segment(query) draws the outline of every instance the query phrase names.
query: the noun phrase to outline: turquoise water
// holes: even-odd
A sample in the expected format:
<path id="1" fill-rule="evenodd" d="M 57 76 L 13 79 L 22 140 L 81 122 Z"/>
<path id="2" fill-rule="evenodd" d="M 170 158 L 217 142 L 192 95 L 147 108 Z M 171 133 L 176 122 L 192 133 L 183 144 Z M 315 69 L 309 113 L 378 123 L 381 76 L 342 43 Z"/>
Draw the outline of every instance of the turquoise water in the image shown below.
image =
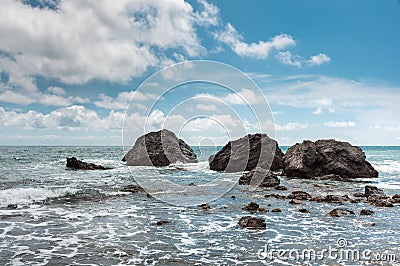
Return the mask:
<path id="1" fill-rule="evenodd" d="M 147 198 L 145 194 L 134 194 L 118 192 L 124 186 L 135 183 L 135 176 L 145 175 L 155 170 L 141 167 L 129 169 L 120 161 L 124 153 L 121 147 L 0 147 L 0 265 L 111 265 L 122 264 L 167 265 L 256 265 L 272 263 L 276 265 L 351 265 L 369 264 L 364 262 L 326 258 L 319 261 L 268 259 L 261 258 L 256 254 L 267 245 L 275 248 L 294 249 L 314 248 L 320 250 L 335 245 L 339 238 L 347 239 L 348 246 L 362 250 L 369 249 L 375 254 L 396 254 L 397 262 L 386 262 L 381 265 L 398 265 L 400 257 L 399 251 L 400 237 L 400 208 L 378 208 L 362 203 L 344 205 L 357 213 L 364 208 L 375 210 L 374 216 L 356 216 L 337 219 L 329 217 L 327 213 L 339 205 L 307 202 L 303 206 L 288 204 L 288 201 L 271 198 L 264 198 L 264 194 L 275 193 L 287 194 L 293 190 L 303 189 L 313 195 L 330 194 L 351 194 L 361 191 L 366 184 L 372 184 L 382 188 L 390 195 L 400 193 L 400 147 L 363 147 L 368 159 L 379 172 L 380 178 L 353 182 L 313 181 L 281 178 L 281 183 L 288 187 L 289 191 L 279 192 L 272 189 L 259 190 L 251 192 L 237 185 L 222 197 L 210 203 L 211 210 L 205 211 L 197 207 L 182 207 L 170 205 L 153 198 Z M 241 175 L 217 173 L 208 169 L 206 159 L 217 150 L 212 147 L 194 147 L 201 160 L 198 164 L 178 165 L 157 169 L 159 173 L 172 181 L 201 186 L 212 179 L 221 178 L 235 181 Z M 241 209 L 250 201 L 254 201 L 267 208 L 282 208 L 282 213 L 258 213 L 253 215 L 266 218 L 267 230 L 251 231 L 237 227 L 238 220 L 249 213 Z M 108 171 L 74 171 L 65 169 L 65 158 L 71 156 L 115 168 Z M 299 213 L 298 209 L 303 207 L 310 210 L 311 214 Z M 158 227 L 154 224 L 161 220 L 168 220 L 167 224 Z"/>

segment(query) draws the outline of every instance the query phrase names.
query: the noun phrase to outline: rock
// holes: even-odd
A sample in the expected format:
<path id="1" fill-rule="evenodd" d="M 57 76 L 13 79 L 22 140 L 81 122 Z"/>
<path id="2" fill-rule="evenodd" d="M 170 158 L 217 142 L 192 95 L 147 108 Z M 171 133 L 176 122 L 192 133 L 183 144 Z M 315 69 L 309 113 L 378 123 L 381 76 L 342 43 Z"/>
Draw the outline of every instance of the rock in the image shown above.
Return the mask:
<path id="1" fill-rule="evenodd" d="M 302 202 L 291 199 L 289 202 L 289 204 L 294 204 L 295 205 L 302 204 Z"/>
<path id="2" fill-rule="evenodd" d="M 264 219 L 250 216 L 241 217 L 238 223 L 239 226 L 244 227 L 250 229 L 266 229 L 266 224 Z"/>
<path id="3" fill-rule="evenodd" d="M 209 210 L 211 207 L 207 204 L 202 204 L 198 206 L 204 210 Z"/>
<path id="4" fill-rule="evenodd" d="M 337 208 L 329 212 L 329 215 L 333 217 L 338 217 L 354 215 L 356 214 L 352 211 L 347 209 L 341 208 Z"/>
<path id="5" fill-rule="evenodd" d="M 370 204 L 377 207 L 394 207 L 393 203 L 388 200 L 388 199 L 372 197 L 369 197 L 368 200 L 368 202 L 372 203 Z"/>
<path id="6" fill-rule="evenodd" d="M 328 180 L 339 181 L 343 181 L 343 179 L 340 175 L 334 174 L 330 174 L 326 175 L 314 177 L 311 177 L 311 179 L 316 180 Z"/>
<path id="7" fill-rule="evenodd" d="M 141 193 L 146 191 L 141 187 L 138 185 L 129 185 L 125 187 L 120 190 L 122 192 Z"/>
<path id="8" fill-rule="evenodd" d="M 148 198 L 154 198 L 151 194 L 147 193 L 146 196 Z"/>
<path id="9" fill-rule="evenodd" d="M 366 209 L 362 209 L 360 212 L 360 215 L 370 215 L 374 214 L 374 211 Z"/>
<path id="10" fill-rule="evenodd" d="M 370 198 L 368 197 L 375 196 L 373 197 L 387 198 L 387 196 L 383 190 L 378 188 L 374 186 L 367 185 L 366 187 L 365 185 L 365 194 L 364 192 L 365 197 Z"/>
<path id="11" fill-rule="evenodd" d="M 235 199 L 237 197 L 234 195 L 230 197 L 233 199 Z"/>
<path id="12" fill-rule="evenodd" d="M 267 194 L 263 197 L 267 198 L 271 198 L 271 197 L 279 199 L 284 199 L 288 198 L 284 195 L 274 194 Z"/>
<path id="13" fill-rule="evenodd" d="M 323 197 L 322 196 L 318 196 L 314 198 L 310 199 L 310 201 L 320 202 L 333 203 L 342 204 L 345 202 L 350 200 L 350 198 L 346 195 L 342 196 L 332 195 L 327 195 Z"/>
<path id="14" fill-rule="evenodd" d="M 242 209 L 248 211 L 253 212 L 257 212 L 258 208 L 259 210 L 259 206 L 258 204 L 254 202 L 251 202 Z"/>
<path id="15" fill-rule="evenodd" d="M 286 197 L 289 199 L 305 200 L 309 200 L 307 199 L 311 198 L 311 195 L 306 192 L 302 191 L 294 191 Z"/>
<path id="16" fill-rule="evenodd" d="M 296 144 L 288 149 L 284 157 L 284 174 L 289 177 L 312 178 L 329 175 L 339 175 L 342 179 L 351 178 L 367 178 L 378 177 L 378 173 L 366 159 L 364 152 L 358 147 L 345 142 L 330 139 L 328 140 L 319 140 L 315 142 L 309 141 L 307 140 Z"/>
<path id="17" fill-rule="evenodd" d="M 274 190 L 275 189 L 276 190 L 283 191 L 288 190 L 288 188 L 284 186 L 281 185 L 275 186 Z"/>
<path id="18" fill-rule="evenodd" d="M 268 212 L 269 210 L 265 208 L 260 208 L 259 207 L 258 212 Z"/>
<path id="19" fill-rule="evenodd" d="M 365 197 L 365 194 L 361 192 L 356 192 L 358 193 L 354 193 L 353 196 L 354 197 L 361 197 L 359 198 L 364 197 Z"/>
<path id="20" fill-rule="evenodd" d="M 258 186 L 263 187 L 274 187 L 280 184 L 280 180 L 279 179 L 275 174 L 270 171 L 257 167 L 249 172 L 242 175 L 239 180 L 239 185 L 261 184 Z"/>
<path id="21" fill-rule="evenodd" d="M 392 196 L 392 202 L 395 203 L 400 203 L 400 195 L 398 194 L 396 194 Z"/>
<path id="22" fill-rule="evenodd" d="M 304 208 L 302 208 L 298 210 L 299 212 L 304 213 L 310 213 L 310 211 Z"/>
<path id="23" fill-rule="evenodd" d="M 350 199 L 350 203 L 358 203 L 362 201 L 362 199 L 361 198 L 357 198 L 355 199 Z"/>
<path id="24" fill-rule="evenodd" d="M 156 224 L 158 226 L 159 226 L 169 223 L 169 221 L 165 220 L 159 220 L 161 221 L 157 221 Z"/>
<path id="25" fill-rule="evenodd" d="M 151 132 L 141 136 L 136 141 L 134 145 L 126 154 L 122 160 L 125 161 L 128 166 L 154 166 L 158 167 L 167 166 L 173 163 L 181 162 L 184 163 L 193 163 L 197 162 L 197 158 L 194 152 L 184 141 L 180 139 L 172 132 L 166 129 L 164 129 L 157 132 Z"/>
<path id="26" fill-rule="evenodd" d="M 8 204 L 7 207 L 7 209 L 17 209 L 18 207 L 18 205 L 16 204 Z"/>
<path id="27" fill-rule="evenodd" d="M 272 212 L 281 212 L 283 211 L 279 208 L 275 208 L 270 211 Z"/>
<path id="28" fill-rule="evenodd" d="M 374 221 L 372 224 L 371 222 L 371 226 L 376 226 L 376 223 Z"/>
<path id="29" fill-rule="evenodd" d="M 210 169 L 212 170 L 230 172 L 236 172 L 249 171 L 257 167 L 257 166 L 265 169 L 276 170 L 282 169 L 283 165 L 283 154 L 276 141 L 270 138 L 265 134 L 250 134 L 234 141 L 231 141 L 222 148 L 217 154 L 210 156 L 209 161 Z"/>
<path id="30" fill-rule="evenodd" d="M 77 170 L 108 170 L 113 168 L 111 168 L 106 167 L 99 165 L 98 165 L 91 163 L 84 162 L 79 160 L 75 157 L 70 157 L 72 158 L 67 158 L 67 160 L 66 167 L 71 168 Z"/>

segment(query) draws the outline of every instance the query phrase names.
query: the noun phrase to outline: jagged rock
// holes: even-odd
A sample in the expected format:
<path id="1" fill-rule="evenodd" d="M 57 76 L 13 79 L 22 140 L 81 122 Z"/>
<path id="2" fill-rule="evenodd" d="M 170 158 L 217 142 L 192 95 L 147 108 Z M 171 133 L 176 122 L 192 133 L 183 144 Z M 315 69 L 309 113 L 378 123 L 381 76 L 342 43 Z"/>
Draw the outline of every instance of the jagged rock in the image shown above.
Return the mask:
<path id="1" fill-rule="evenodd" d="M 122 192 L 141 193 L 144 193 L 145 191 L 141 186 L 137 185 L 129 185 L 125 187 L 120 190 Z"/>
<path id="2" fill-rule="evenodd" d="M 298 210 L 299 212 L 304 213 L 310 213 L 310 211 L 304 208 L 302 208 Z"/>
<path id="3" fill-rule="evenodd" d="M 254 202 L 251 202 L 242 209 L 253 213 L 258 211 L 259 207 L 259 204 L 258 204 Z"/>
<path id="4" fill-rule="evenodd" d="M 236 172 L 249 171 L 257 167 L 257 166 L 265 169 L 276 170 L 282 169 L 283 165 L 283 154 L 276 141 L 270 138 L 265 134 L 250 134 L 235 141 L 231 141 L 222 148 L 217 154 L 210 156 L 209 161 L 210 169 L 212 170 L 230 172 Z"/>
<path id="5" fill-rule="evenodd" d="M 279 208 L 275 208 L 270 211 L 272 212 L 281 212 L 283 211 Z"/>
<path id="6" fill-rule="evenodd" d="M 328 175 L 339 175 L 342 179 L 351 178 L 362 178 L 377 177 L 378 173 L 366 159 L 364 152 L 358 147 L 345 142 L 330 139 L 328 140 L 319 140 L 315 142 L 309 141 L 307 140 L 296 144 L 288 149 L 284 157 L 284 169 L 283 173 L 289 177 L 312 178 Z"/>
<path id="7" fill-rule="evenodd" d="M 318 181 L 324 180 L 341 181 L 343 181 L 343 179 L 340 175 L 334 174 L 330 174 L 326 175 L 313 177 L 310 178 L 314 180 L 320 180 Z"/>
<path id="8" fill-rule="evenodd" d="M 125 155 L 122 160 L 125 161 L 128 166 L 154 166 L 158 167 L 167 166 L 173 163 L 181 162 L 184 163 L 193 163 L 197 162 L 197 158 L 194 152 L 184 141 L 180 139 L 172 132 L 166 129 L 148 133 L 138 138 L 132 148 Z"/>
<path id="9" fill-rule="evenodd" d="M 344 204 L 344 202 L 348 201 L 350 200 L 349 196 L 345 195 L 343 196 L 331 195 L 327 195 L 325 196 L 318 196 L 314 198 L 310 199 L 310 201 L 321 202 L 331 203 Z"/>
<path id="10" fill-rule="evenodd" d="M 360 212 L 360 215 L 370 215 L 374 214 L 374 211 L 366 209 L 362 209 Z"/>
<path id="11" fill-rule="evenodd" d="M 294 204 L 295 205 L 302 204 L 302 202 L 291 199 L 289 202 L 289 204 Z"/>
<path id="12" fill-rule="evenodd" d="M 239 226 L 244 227 L 250 229 L 266 229 L 266 224 L 264 219 L 250 216 L 241 217 L 238 223 Z"/>
<path id="13" fill-rule="evenodd" d="M 272 198 L 283 199 L 287 199 L 287 196 L 283 195 L 275 194 L 267 194 L 263 197 L 267 198 L 271 198 L 272 196 Z"/>
<path id="14" fill-rule="evenodd" d="M 383 190 L 378 188 L 374 186 L 367 185 L 366 187 L 365 185 L 365 189 L 364 196 L 368 198 L 372 196 L 375 197 L 387 198 L 387 196 Z"/>
<path id="15" fill-rule="evenodd" d="M 329 212 L 329 215 L 333 217 L 338 217 L 354 215 L 356 214 L 352 211 L 347 209 L 341 208 L 337 208 Z"/>
<path id="16" fill-rule="evenodd" d="M 113 168 L 111 168 L 106 167 L 99 165 L 98 165 L 91 163 L 84 162 L 79 160 L 75 157 L 70 157 L 72 158 L 67 158 L 67 160 L 66 167 L 71 168 L 77 170 L 108 170 Z"/>
<path id="17" fill-rule="evenodd" d="M 400 203 L 400 195 L 398 194 L 396 194 L 392 196 L 392 202 L 395 203 Z"/>
<path id="18" fill-rule="evenodd" d="M 289 199 L 305 200 L 309 200 L 307 199 L 311 198 L 311 195 L 306 192 L 302 191 L 294 191 L 286 197 Z"/>
<path id="19" fill-rule="evenodd" d="M 204 210 L 208 210 L 212 208 L 207 204 L 202 204 L 198 206 Z"/>
<path id="20" fill-rule="evenodd" d="M 275 190 L 284 191 L 288 190 L 288 188 L 284 186 L 280 185 L 274 187 Z"/>
<path id="21" fill-rule="evenodd" d="M 273 172 L 257 167 L 249 172 L 242 175 L 239 180 L 239 184 L 242 185 L 250 185 L 252 180 L 254 184 L 261 184 L 258 186 L 263 187 L 274 187 L 280 184 L 280 180 L 279 179 Z"/>
<path id="22" fill-rule="evenodd" d="M 394 207 L 393 203 L 387 199 L 385 198 L 379 198 L 371 196 L 371 197 L 368 198 L 368 202 L 372 203 L 370 204 L 377 207 Z"/>
<path id="23" fill-rule="evenodd" d="M 353 196 L 354 197 L 359 197 L 357 198 L 365 197 L 365 194 L 361 192 L 356 192 L 358 193 L 354 193 Z"/>

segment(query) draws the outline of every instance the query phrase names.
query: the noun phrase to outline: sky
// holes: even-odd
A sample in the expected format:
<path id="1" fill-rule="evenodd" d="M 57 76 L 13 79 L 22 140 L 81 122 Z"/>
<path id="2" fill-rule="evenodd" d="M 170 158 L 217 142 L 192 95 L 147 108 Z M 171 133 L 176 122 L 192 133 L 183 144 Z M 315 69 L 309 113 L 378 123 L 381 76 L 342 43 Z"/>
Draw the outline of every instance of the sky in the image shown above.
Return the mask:
<path id="1" fill-rule="evenodd" d="M 165 127 L 171 129 L 191 145 L 224 145 L 227 141 L 249 133 L 264 131 L 277 140 L 280 145 L 292 145 L 305 139 L 315 140 L 333 138 L 357 145 L 400 145 L 400 121 L 397 116 L 400 112 L 400 2 L 396 0 L 277 1 L 261 0 L 242 1 L 214 0 L 118 0 L 2 0 L 0 4 L 0 145 L 131 145 L 137 137 L 144 133 Z M 210 78 L 212 82 L 195 82 L 179 84 L 190 76 L 192 80 Z M 212 66 L 211 61 L 221 62 Z M 159 94 L 170 87 L 166 94 Z M 245 78 L 252 78 L 254 84 Z"/>

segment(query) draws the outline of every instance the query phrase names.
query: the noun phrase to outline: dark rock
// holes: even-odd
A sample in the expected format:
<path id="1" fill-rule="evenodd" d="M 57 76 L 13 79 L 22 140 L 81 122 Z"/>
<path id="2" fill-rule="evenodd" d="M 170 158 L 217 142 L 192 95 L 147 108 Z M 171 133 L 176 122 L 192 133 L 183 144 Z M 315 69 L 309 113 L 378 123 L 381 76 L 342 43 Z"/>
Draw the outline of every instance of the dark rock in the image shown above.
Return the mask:
<path id="1" fill-rule="evenodd" d="M 113 168 L 111 168 L 106 167 L 99 165 L 98 165 L 91 163 L 84 162 L 79 160 L 75 157 L 70 157 L 72 158 L 67 158 L 67 160 L 66 167 L 71 168 L 77 170 L 108 170 Z"/>
<path id="2" fill-rule="evenodd" d="M 149 198 L 154 198 L 151 194 L 147 193 L 146 197 Z"/>
<path id="3" fill-rule="evenodd" d="M 207 204 L 202 204 L 198 206 L 204 210 L 209 210 L 211 207 Z"/>
<path id="4" fill-rule="evenodd" d="M 346 195 L 342 196 L 332 195 L 328 195 L 324 196 L 318 196 L 314 198 L 310 199 L 310 201 L 320 202 L 333 203 L 342 204 L 345 202 L 350 200 L 350 198 Z"/>
<path id="5" fill-rule="evenodd" d="M 275 191 L 276 190 L 284 191 L 289 189 L 288 188 L 284 186 L 280 185 L 279 185 L 275 187 Z"/>
<path id="6" fill-rule="evenodd" d="M 233 195 L 233 196 L 230 197 L 233 199 L 235 199 L 237 197 Z"/>
<path id="7" fill-rule="evenodd" d="M 362 199 L 361 198 L 357 198 L 355 199 L 350 199 L 350 203 L 358 203 L 362 201 Z"/>
<path id="8" fill-rule="evenodd" d="M 274 194 L 267 194 L 263 197 L 268 198 L 272 198 L 270 197 L 280 199 L 284 199 L 288 198 L 284 195 Z"/>
<path id="9" fill-rule="evenodd" d="M 364 196 L 368 198 L 372 196 L 376 197 L 387 198 L 387 196 L 383 190 L 378 188 L 374 186 L 367 185 L 366 187 L 365 185 L 365 191 Z"/>
<path id="10" fill-rule="evenodd" d="M 256 211 L 261 212 L 268 212 L 269 210 L 265 208 L 260 208 Z"/>
<path id="11" fill-rule="evenodd" d="M 299 212 L 304 213 L 310 213 L 310 211 L 304 208 L 302 208 L 298 210 Z"/>
<path id="12" fill-rule="evenodd" d="M 354 215 L 356 214 L 352 211 L 347 209 L 341 208 L 337 208 L 329 212 L 329 215 L 333 217 L 338 217 Z"/>
<path id="13" fill-rule="evenodd" d="M 400 195 L 398 194 L 396 194 L 392 196 L 392 202 L 395 203 L 400 203 Z"/>
<path id="14" fill-rule="evenodd" d="M 254 202 L 251 202 L 242 209 L 248 211 L 255 213 L 253 212 L 257 212 L 259 208 L 259 204 L 258 204 Z"/>
<path id="15" fill-rule="evenodd" d="M 283 211 L 279 208 L 275 208 L 270 211 L 272 212 L 281 212 Z"/>
<path id="16" fill-rule="evenodd" d="M 289 202 L 289 204 L 294 204 L 295 205 L 302 204 L 302 202 L 291 199 Z"/>
<path id="17" fill-rule="evenodd" d="M 8 204 L 7 207 L 7 209 L 17 209 L 18 207 L 18 205 L 16 204 Z"/>
<path id="18" fill-rule="evenodd" d="M 128 166 L 157 166 L 155 167 L 167 166 L 173 163 L 181 162 L 184 163 L 193 163 L 197 162 L 197 157 L 193 150 L 182 140 L 177 138 L 176 134 L 166 129 L 164 129 L 157 132 L 150 132 L 138 138 L 133 146 L 126 154 L 123 159 Z"/>
<path id="19" fill-rule="evenodd" d="M 338 141 L 330 139 L 331 140 L 319 140 L 315 142 L 309 141 L 303 141 L 302 143 L 298 143 L 288 149 L 284 157 L 284 174 L 290 177 L 311 178 L 328 175 L 339 175 L 342 179 L 351 178 L 362 178 L 377 177 L 378 173 L 366 159 L 364 152 L 358 147 L 345 142 Z"/>
<path id="20" fill-rule="evenodd" d="M 361 192 L 356 192 L 358 193 L 354 193 L 353 196 L 354 197 L 361 197 L 359 198 L 364 197 L 365 197 L 365 194 Z"/>
<path id="21" fill-rule="evenodd" d="M 368 202 L 372 203 L 370 204 L 377 207 L 394 207 L 393 203 L 391 202 L 387 199 L 381 198 L 369 197 L 368 200 Z"/>
<path id="22" fill-rule="evenodd" d="M 372 224 L 371 222 L 371 226 L 376 226 L 376 223 L 374 221 Z"/>
<path id="23" fill-rule="evenodd" d="M 370 215 L 374 214 L 374 211 L 366 209 L 362 209 L 360 212 L 360 215 Z"/>
<path id="24" fill-rule="evenodd" d="M 311 195 L 306 192 L 302 191 L 294 191 L 286 197 L 289 199 L 305 200 L 309 200 L 307 199 L 311 198 Z"/>
<path id="25" fill-rule="evenodd" d="M 125 187 L 120 190 L 122 192 L 141 193 L 145 192 L 145 190 L 141 187 L 138 185 L 129 185 Z"/>
<path id="26" fill-rule="evenodd" d="M 157 221 L 156 224 L 158 226 L 159 226 L 169 223 L 169 221 L 165 220 L 159 220 L 161 221 Z"/>
<path id="27" fill-rule="evenodd" d="M 238 223 L 239 226 L 244 227 L 250 229 L 266 229 L 266 224 L 264 219 L 250 216 L 241 217 Z"/>
<path id="28" fill-rule="evenodd" d="M 263 187 L 274 187 L 280 184 L 280 180 L 279 179 L 275 174 L 270 171 L 260 168 L 257 167 L 249 172 L 242 175 L 239 180 L 239 185 L 261 184 L 258 186 Z"/>
<path id="29" fill-rule="evenodd" d="M 334 174 L 330 174 L 326 175 L 313 177 L 311 177 L 311 179 L 316 180 L 328 180 L 339 181 L 343 181 L 343 179 L 340 175 Z"/>
<path id="30" fill-rule="evenodd" d="M 235 141 L 231 141 L 222 148 L 217 154 L 210 156 L 209 161 L 210 169 L 218 171 L 235 172 L 249 171 L 257 167 L 257 166 L 265 169 L 276 170 L 282 169 L 283 165 L 283 154 L 276 141 L 270 138 L 265 134 L 261 134 L 250 134 Z"/>

